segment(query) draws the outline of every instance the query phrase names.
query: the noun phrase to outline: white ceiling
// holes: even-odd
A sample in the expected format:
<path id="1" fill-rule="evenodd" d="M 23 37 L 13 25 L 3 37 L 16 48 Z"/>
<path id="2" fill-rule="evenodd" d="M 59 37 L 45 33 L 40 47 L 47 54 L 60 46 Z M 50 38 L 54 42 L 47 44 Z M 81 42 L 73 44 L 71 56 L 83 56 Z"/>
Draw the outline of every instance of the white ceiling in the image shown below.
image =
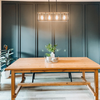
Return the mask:
<path id="1" fill-rule="evenodd" d="M 100 0 L 57 0 L 58 3 L 59 2 L 100 2 Z M 3 1 L 29 1 L 42 2 L 48 2 L 48 0 L 0 0 Z M 55 2 L 56 0 L 50 0 L 51 2 Z"/>

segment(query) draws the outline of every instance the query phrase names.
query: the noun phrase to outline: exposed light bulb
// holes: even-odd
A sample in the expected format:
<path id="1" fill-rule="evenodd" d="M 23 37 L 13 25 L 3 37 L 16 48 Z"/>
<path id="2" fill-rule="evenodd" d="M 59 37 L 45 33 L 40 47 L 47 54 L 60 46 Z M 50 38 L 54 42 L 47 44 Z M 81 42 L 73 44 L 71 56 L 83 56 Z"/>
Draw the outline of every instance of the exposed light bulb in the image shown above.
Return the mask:
<path id="1" fill-rule="evenodd" d="M 48 19 L 49 20 L 51 20 L 51 16 L 49 14 Z"/>
<path id="2" fill-rule="evenodd" d="M 41 16 L 41 20 L 45 19 L 44 18 L 42 14 Z"/>
<path id="3" fill-rule="evenodd" d="M 57 21 L 58 19 L 58 15 L 57 14 L 55 18 L 56 18 Z"/>
<path id="4" fill-rule="evenodd" d="M 66 18 L 65 14 L 64 16 L 63 14 L 63 20 L 67 19 Z"/>

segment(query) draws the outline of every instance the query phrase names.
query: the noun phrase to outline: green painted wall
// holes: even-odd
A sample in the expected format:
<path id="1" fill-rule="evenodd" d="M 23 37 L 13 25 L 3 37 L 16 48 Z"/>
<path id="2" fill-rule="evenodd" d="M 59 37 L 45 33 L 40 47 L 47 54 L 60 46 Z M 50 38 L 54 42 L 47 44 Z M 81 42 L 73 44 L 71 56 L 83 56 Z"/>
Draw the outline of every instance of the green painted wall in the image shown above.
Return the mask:
<path id="1" fill-rule="evenodd" d="M 57 3 L 57 11 L 60 12 L 69 12 L 69 21 L 64 23 L 60 22 L 38 22 L 37 19 L 37 12 L 42 12 L 49 11 L 48 3 L 20 2 L 2 2 L 2 29 L 2 47 L 5 43 L 6 44 L 10 47 L 9 48 L 13 47 L 15 52 L 14 57 L 44 57 L 47 50 L 45 49 L 45 45 L 49 43 L 55 44 L 59 44 L 58 45 L 56 53 L 56 56 L 63 57 L 84 57 L 84 56 L 88 57 L 96 62 L 100 64 L 100 27 L 100 3 L 96 2 L 97 3 L 66 3 Z M 51 3 L 50 6 L 50 10 L 52 11 L 56 11 L 56 7 L 55 3 Z"/>

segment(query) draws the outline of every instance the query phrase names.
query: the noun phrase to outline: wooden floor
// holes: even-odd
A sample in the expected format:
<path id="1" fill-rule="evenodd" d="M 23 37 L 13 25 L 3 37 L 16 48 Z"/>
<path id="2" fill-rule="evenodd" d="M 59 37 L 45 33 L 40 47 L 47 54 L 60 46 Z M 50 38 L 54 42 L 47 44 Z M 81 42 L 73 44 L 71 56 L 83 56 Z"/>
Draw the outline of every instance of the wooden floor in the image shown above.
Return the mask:
<path id="1" fill-rule="evenodd" d="M 22 88 L 17 97 L 16 100 L 94 100 L 94 97 L 90 91 L 87 87 L 88 86 L 52 86 L 48 87 L 50 86 L 46 86 L 44 87 L 40 87 Z M 35 82 L 64 82 L 66 81 L 67 82 L 71 80 L 68 78 L 68 73 L 47 73 L 45 74 L 41 73 L 43 74 L 39 73 L 41 74 L 36 74 L 35 78 Z M 0 95 L 0 100 L 11 100 L 11 80 L 10 78 L 8 79 L 1 78 L 1 83 L 0 88 L 1 86 Z M 94 78 L 93 73 L 86 73 L 86 77 L 87 81 L 90 81 L 92 86 L 94 87 Z M 82 81 L 81 78 L 80 78 L 82 74 L 80 73 L 72 73 L 73 79 L 73 81 Z M 26 77 L 26 81 L 24 82 L 28 83 L 32 81 L 32 76 L 31 74 L 27 74 Z M 21 80 L 21 76 L 19 75 L 17 75 L 16 79 L 16 83 L 19 83 Z M 100 86 L 99 88 L 99 100 L 100 100 Z M 99 81 L 100 79 L 100 73 L 99 75 Z M 99 83 L 100 85 L 100 80 Z"/>

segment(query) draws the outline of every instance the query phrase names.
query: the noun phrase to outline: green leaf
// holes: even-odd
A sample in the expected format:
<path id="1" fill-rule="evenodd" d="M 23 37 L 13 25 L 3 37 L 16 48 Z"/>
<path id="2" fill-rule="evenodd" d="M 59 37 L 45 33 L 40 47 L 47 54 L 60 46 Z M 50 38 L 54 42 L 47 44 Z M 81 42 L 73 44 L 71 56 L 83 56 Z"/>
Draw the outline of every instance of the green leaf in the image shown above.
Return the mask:
<path id="1" fill-rule="evenodd" d="M 44 54 L 48 57 L 50 57 L 50 54 L 48 53 Z"/>
<path id="2" fill-rule="evenodd" d="M 49 43 L 48 45 L 45 45 L 45 48 L 50 52 L 55 52 L 57 45 L 51 46 L 53 45 Z"/>

